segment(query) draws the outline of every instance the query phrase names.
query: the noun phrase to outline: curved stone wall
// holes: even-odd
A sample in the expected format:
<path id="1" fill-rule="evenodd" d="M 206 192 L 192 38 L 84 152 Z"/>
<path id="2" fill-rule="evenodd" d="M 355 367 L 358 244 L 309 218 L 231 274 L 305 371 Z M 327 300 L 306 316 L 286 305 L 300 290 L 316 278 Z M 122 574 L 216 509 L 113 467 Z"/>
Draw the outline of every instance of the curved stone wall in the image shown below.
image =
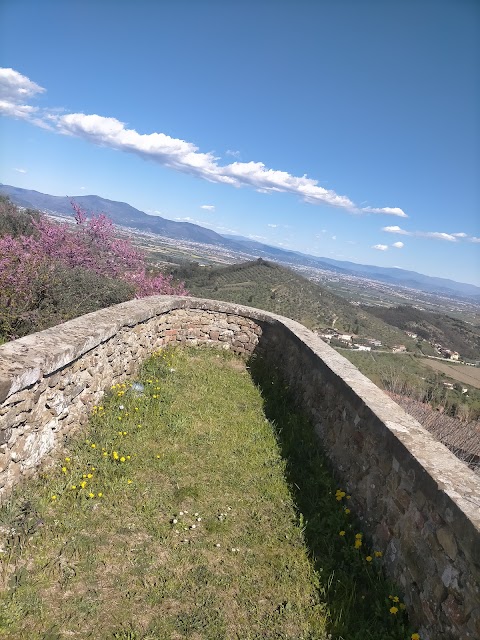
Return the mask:
<path id="1" fill-rule="evenodd" d="M 352 495 L 353 504 L 376 548 L 384 549 L 385 564 L 393 579 L 402 586 L 411 618 L 421 630 L 423 640 L 480 638 L 480 479 L 353 366 L 310 331 L 292 320 L 235 304 L 191 298 L 160 296 L 128 302 L 78 318 L 61 325 L 0 346 L 0 492 L 4 497 L 23 476 L 28 476 L 62 444 L 73 428 L 86 422 L 92 406 L 98 403 L 105 390 L 133 375 L 142 359 L 165 344 L 204 344 L 231 349 L 240 354 L 262 353 L 282 374 L 296 392 L 299 404 L 309 414 L 340 481 Z"/>

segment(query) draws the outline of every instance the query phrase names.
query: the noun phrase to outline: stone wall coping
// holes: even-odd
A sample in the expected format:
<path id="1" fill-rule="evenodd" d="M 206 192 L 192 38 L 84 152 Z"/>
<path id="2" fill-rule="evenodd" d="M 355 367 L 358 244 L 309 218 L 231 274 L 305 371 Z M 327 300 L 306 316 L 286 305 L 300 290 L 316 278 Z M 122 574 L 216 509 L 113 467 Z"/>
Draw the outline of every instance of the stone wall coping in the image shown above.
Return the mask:
<path id="1" fill-rule="evenodd" d="M 317 356 L 321 363 L 333 377 L 350 389 L 359 402 L 364 404 L 385 427 L 389 436 L 393 457 L 397 456 L 401 464 L 406 463 L 425 484 L 425 490 L 444 493 L 448 500 L 444 501 L 446 521 L 452 522 L 458 518 L 475 528 L 468 537 L 480 535 L 480 479 L 443 445 L 432 437 L 421 425 L 375 385 L 345 358 L 324 342 L 315 334 L 296 321 L 265 311 L 232 303 L 190 297 L 170 296 L 154 296 L 123 303 L 85 315 L 49 329 L 18 339 L 0 346 L 0 404 L 13 394 L 34 384 L 43 377 L 54 373 L 107 340 L 126 327 L 133 327 L 154 317 L 178 310 L 201 310 L 239 316 L 269 324 L 282 324 L 291 337 L 305 345 L 313 357 Z"/>

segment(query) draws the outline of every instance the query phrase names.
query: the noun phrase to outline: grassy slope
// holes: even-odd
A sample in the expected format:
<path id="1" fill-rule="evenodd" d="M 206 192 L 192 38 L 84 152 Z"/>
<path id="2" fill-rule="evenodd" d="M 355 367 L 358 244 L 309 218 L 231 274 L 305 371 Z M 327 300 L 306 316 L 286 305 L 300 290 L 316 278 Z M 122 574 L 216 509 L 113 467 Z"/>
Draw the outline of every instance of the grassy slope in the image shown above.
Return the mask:
<path id="1" fill-rule="evenodd" d="M 458 352 L 466 358 L 475 359 L 480 359 L 480 325 L 470 325 L 459 319 L 443 314 L 422 311 L 408 305 L 393 307 L 363 307 L 366 311 L 392 325 L 404 330 L 410 330 L 426 340 L 438 343 L 445 347 Z"/>
<path id="2" fill-rule="evenodd" d="M 260 639 L 325 640 L 328 632 L 337 640 L 408 640 L 410 633 L 394 588 L 382 578 L 381 553 L 375 555 L 357 528 L 346 494 L 337 490 L 310 425 L 294 408 L 287 387 L 259 362 L 253 362 L 255 387 L 242 362 L 222 352 L 194 350 L 167 352 L 147 363 L 143 377 L 145 392 L 139 396 L 120 386 L 93 415 L 89 431 L 67 443 L 67 455 L 37 481 L 30 481 L 0 510 L 3 538 L 0 568 L 4 592 L 0 598 L 0 635 L 6 639 L 115 638 L 119 640 L 247 640 Z"/>
<path id="3" fill-rule="evenodd" d="M 338 330 L 348 332 L 358 331 L 358 335 L 380 339 L 387 346 L 398 344 L 404 344 L 413 350 L 416 345 L 403 332 L 368 313 L 294 272 L 277 264 L 261 261 L 255 261 L 223 267 L 180 268 L 174 275 L 185 281 L 186 286 L 192 295 L 235 302 L 259 308 L 289 317 L 300 322 L 309 328 L 314 329 L 334 326 Z"/>
<path id="4" fill-rule="evenodd" d="M 208 352 L 190 359 L 178 353 L 175 372 L 162 379 L 157 365 L 151 367 L 145 378 L 147 393 L 138 399 L 128 394 L 118 396 L 94 417 L 89 437 L 71 445 L 68 462 L 61 462 L 38 484 L 32 483 L 1 516 L 18 529 L 36 532 L 8 542 L 9 554 L 2 564 L 4 582 L 12 588 L 2 601 L 0 635 L 7 638 L 34 638 L 48 630 L 52 638 L 245 638 L 324 638 L 326 614 L 318 599 L 315 574 L 308 560 L 292 499 L 283 475 L 285 467 L 269 423 L 264 419 L 261 396 L 252 383 L 242 362 Z M 123 462 L 113 460 L 113 451 L 132 458 Z M 44 526 L 35 527 L 40 518 Z"/>

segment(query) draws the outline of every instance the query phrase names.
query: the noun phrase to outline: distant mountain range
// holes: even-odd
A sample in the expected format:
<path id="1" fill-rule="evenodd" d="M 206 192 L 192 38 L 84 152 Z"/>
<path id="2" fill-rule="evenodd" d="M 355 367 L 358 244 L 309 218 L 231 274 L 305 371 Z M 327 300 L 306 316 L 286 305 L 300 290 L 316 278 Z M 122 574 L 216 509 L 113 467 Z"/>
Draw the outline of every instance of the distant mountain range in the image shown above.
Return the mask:
<path id="1" fill-rule="evenodd" d="M 169 238 L 219 246 L 242 254 L 242 260 L 247 255 L 269 259 L 284 263 L 317 268 L 370 279 L 394 285 L 407 287 L 425 292 L 464 297 L 480 300 L 480 287 L 447 279 L 433 277 L 407 270 L 366 265 L 314 256 L 295 251 L 290 251 L 257 242 L 241 236 L 221 235 L 202 226 L 186 222 L 176 222 L 157 216 L 149 215 L 126 203 L 109 200 L 95 195 L 83 195 L 71 197 L 54 196 L 12 186 L 0 184 L 0 193 L 7 195 L 17 205 L 63 216 L 72 216 L 71 200 L 73 199 L 83 208 L 89 212 L 101 212 L 107 215 L 115 224 L 161 235 Z"/>

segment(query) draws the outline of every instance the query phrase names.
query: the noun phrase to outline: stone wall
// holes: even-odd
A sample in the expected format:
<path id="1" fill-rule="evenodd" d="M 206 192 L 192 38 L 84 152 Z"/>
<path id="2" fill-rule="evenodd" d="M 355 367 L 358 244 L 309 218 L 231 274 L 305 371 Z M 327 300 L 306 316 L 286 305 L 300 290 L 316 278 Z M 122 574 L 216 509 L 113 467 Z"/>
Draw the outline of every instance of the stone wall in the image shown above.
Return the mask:
<path id="1" fill-rule="evenodd" d="M 0 347 L 0 492 L 4 497 L 21 478 L 32 473 L 62 445 L 65 436 L 88 419 L 89 412 L 111 385 L 133 376 L 141 361 L 150 353 L 167 343 L 202 344 L 232 349 L 241 354 L 263 353 L 296 390 L 298 402 L 308 413 L 340 480 L 352 495 L 352 502 L 375 546 L 385 551 L 385 566 L 394 580 L 402 586 L 411 618 L 422 633 L 422 640 L 480 639 L 480 479 L 338 353 L 298 323 L 266 312 L 228 303 L 188 298 L 160 296 L 126 303 L 88 315 Z"/>

